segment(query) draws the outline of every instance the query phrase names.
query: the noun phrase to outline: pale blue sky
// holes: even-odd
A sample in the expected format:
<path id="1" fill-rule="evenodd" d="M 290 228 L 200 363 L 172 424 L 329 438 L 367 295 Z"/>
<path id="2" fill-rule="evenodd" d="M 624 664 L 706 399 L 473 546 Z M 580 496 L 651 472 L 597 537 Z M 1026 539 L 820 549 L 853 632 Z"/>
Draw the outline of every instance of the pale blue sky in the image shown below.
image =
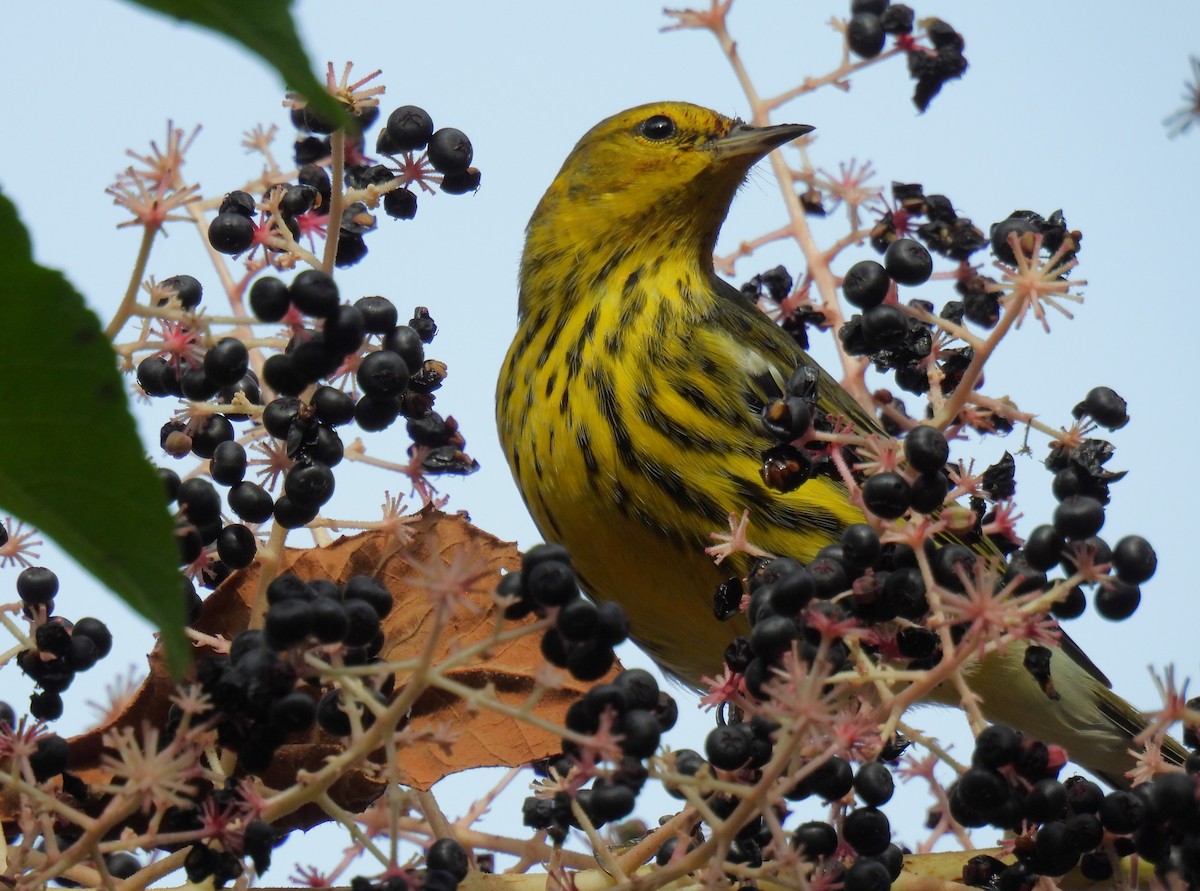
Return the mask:
<path id="1" fill-rule="evenodd" d="M 1176 661 L 1182 674 L 1195 672 L 1189 510 L 1200 498 L 1200 485 L 1186 460 L 1198 431 L 1191 391 L 1200 295 L 1187 259 L 1195 254 L 1194 209 L 1200 205 L 1199 133 L 1169 141 L 1161 121 L 1179 106 L 1190 53 L 1200 51 L 1200 6 L 1182 0 L 1139 7 L 1111 2 L 920 4 L 917 15 L 940 15 L 964 33 L 971 69 L 918 116 L 909 100 L 911 85 L 899 59 L 856 76 L 849 94 L 829 88 L 782 109 L 774 119 L 817 125 L 816 164 L 830 171 L 851 158 L 873 162 L 879 182 L 921 182 L 984 227 L 1015 209 L 1062 210 L 1084 235 L 1080 274 L 1091 282 L 1074 322 L 1056 318 L 1052 337 L 1031 324 L 1013 335 L 990 367 L 986 389 L 1058 423 L 1094 384 L 1110 384 L 1129 400 L 1133 424 L 1111 437 L 1118 448 L 1112 466 L 1132 471 L 1116 488 L 1105 534 L 1144 533 L 1159 550 L 1160 570 L 1134 619 L 1116 627 L 1090 615 L 1068 628 L 1134 702 L 1154 701 L 1146 666 Z M 600 117 L 660 97 L 690 100 L 733 114 L 748 114 L 748 105 L 710 35 L 697 32 L 660 34 L 660 3 L 617 0 L 602 4 L 463 2 L 445 19 L 431 5 L 297 2 L 302 33 L 315 62 L 354 60 L 360 73 L 384 69 L 384 110 L 411 102 L 471 136 L 484 185 L 476 196 L 424 198 L 415 222 L 381 221 L 366 262 L 337 274 L 344 295 L 385 294 L 404 309 L 429 305 L 442 331 L 429 353 L 448 362 L 451 373 L 438 407 L 458 417 L 482 472 L 445 488 L 482 528 L 527 545 L 538 541 L 498 451 L 492 420 L 492 385 L 514 324 L 516 266 L 527 216 L 575 140 Z M 42 262 L 63 268 L 103 317 L 110 314 L 126 284 L 138 235 L 113 228 L 123 217 L 101 191 L 127 162 L 123 152 L 164 138 L 167 118 L 184 127 L 205 126 L 190 155 L 190 173 L 209 195 L 234 189 L 259 169 L 239 146 L 242 133 L 260 121 L 282 126 L 281 155 L 290 133 L 275 76 L 227 43 L 109 0 L 75 0 L 8 9 L 0 113 L 7 124 L 0 145 L 0 186 L 19 204 Z M 846 10 L 847 2 L 769 3 L 740 0 L 729 23 L 759 92 L 770 95 L 836 65 L 841 46 L 825 23 Z M 743 190 L 726 229 L 726 246 L 778 226 L 784 220 L 770 173 L 763 170 Z M 218 287 L 192 231 L 182 224 L 157 249 L 149 271 L 160 278 L 186 271 Z M 373 516 L 388 481 L 373 476 L 339 487 L 336 514 Z M 1019 494 L 1028 529 L 1049 517 L 1048 477 L 1020 458 L 1025 483 Z M 63 613 L 113 612 L 86 581 L 64 569 Z M 741 264 L 738 281 L 780 262 L 799 272 L 797 253 L 781 248 Z M 1020 445 L 1019 436 L 963 447 L 985 464 Z M 121 623 L 120 654 L 141 653 L 148 640 L 143 625 Z M 373 453 L 401 457 L 404 434 L 392 431 L 366 440 Z M 68 709 L 81 717 L 99 689 L 82 684 L 68 695 Z M 837 217 L 815 228 L 825 244 L 844 231 Z M 161 404 L 145 415 L 147 432 L 154 432 L 168 412 Z M 93 672 L 93 685 L 118 669 L 122 654 Z M 677 746 L 701 742 L 695 729 L 673 740 Z M 928 297 L 941 303 L 950 293 L 932 286 Z M 23 689 L 9 667 L 3 685 Z"/>

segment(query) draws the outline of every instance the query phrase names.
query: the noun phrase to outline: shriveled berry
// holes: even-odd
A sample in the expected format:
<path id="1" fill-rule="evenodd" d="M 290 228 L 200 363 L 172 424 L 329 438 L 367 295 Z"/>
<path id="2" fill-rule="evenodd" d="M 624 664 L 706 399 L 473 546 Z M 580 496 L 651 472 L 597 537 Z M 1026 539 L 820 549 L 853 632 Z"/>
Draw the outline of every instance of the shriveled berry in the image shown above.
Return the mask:
<path id="1" fill-rule="evenodd" d="M 419 306 L 415 308 L 413 317 L 408 322 L 408 326 L 416 330 L 422 342 L 427 344 L 432 342 L 438 330 L 437 326 L 426 307 Z"/>
<path id="2" fill-rule="evenodd" d="M 385 213 L 392 218 L 405 220 L 414 218 L 418 207 L 418 200 L 416 194 L 408 188 L 399 188 L 386 193 L 383 198 L 383 208 Z"/>
<path id="3" fill-rule="evenodd" d="M 1016 211 L 1005 220 L 992 225 L 990 231 L 990 242 L 993 253 L 1002 262 L 1012 266 L 1016 266 L 1016 258 L 1012 247 L 1009 243 L 1010 235 L 1016 235 L 1019 241 L 1027 236 L 1032 236 L 1038 234 L 1038 229 L 1031 217 L 1039 217 L 1030 211 Z"/>

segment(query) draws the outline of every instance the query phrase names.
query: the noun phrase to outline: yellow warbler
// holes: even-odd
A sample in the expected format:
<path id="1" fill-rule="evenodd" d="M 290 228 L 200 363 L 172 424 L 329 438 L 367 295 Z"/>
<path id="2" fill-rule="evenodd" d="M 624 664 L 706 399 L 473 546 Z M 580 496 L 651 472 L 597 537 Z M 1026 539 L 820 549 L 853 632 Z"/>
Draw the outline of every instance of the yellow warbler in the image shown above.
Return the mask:
<path id="1" fill-rule="evenodd" d="M 755 128 L 696 105 L 668 101 L 626 110 L 593 127 L 572 151 L 530 219 L 520 271 L 519 326 L 501 373 L 497 392 L 500 439 L 527 505 L 545 538 L 568 548 L 585 591 L 623 605 L 633 637 L 666 671 L 695 686 L 721 672 L 723 651 L 732 638 L 749 630 L 744 615 L 722 622 L 713 615 L 713 594 L 719 583 L 750 568 L 744 553 L 717 567 L 704 550 L 732 510 L 749 509 L 755 546 L 807 562 L 864 516 L 839 480 L 817 475 L 787 494 L 768 487 L 760 474 L 764 451 L 775 443 L 764 426 L 760 409 L 777 397 L 794 369 L 804 366 L 815 376 L 817 407 L 863 434 L 879 431 L 878 423 L 782 330 L 714 272 L 712 253 L 732 199 L 756 160 L 813 128 L 797 124 Z M 1023 667 L 1024 646 L 1017 643 L 970 666 L 968 676 L 988 719 L 1009 724 L 1067 748 L 1073 759 L 1119 785 L 1133 761 L 1126 751 L 1146 721 L 1111 690 L 1086 658 L 1069 648 L 1051 650 L 1050 689 Z M 1187 753 L 1168 741 L 1171 758 Z"/>

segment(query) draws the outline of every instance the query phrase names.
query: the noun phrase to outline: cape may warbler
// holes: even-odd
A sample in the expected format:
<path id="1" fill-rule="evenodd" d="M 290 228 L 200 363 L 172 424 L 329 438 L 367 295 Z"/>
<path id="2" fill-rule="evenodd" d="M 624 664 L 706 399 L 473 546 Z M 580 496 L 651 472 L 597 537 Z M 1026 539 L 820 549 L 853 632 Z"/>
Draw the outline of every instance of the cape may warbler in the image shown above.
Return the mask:
<path id="1" fill-rule="evenodd" d="M 780 328 L 714 271 L 713 250 L 731 201 L 756 160 L 813 129 L 803 125 L 752 127 L 696 105 L 674 102 L 634 107 L 599 123 L 579 140 L 530 219 L 520 271 L 519 326 L 497 383 L 499 434 L 516 481 L 543 536 L 568 548 L 585 591 L 625 607 L 632 636 L 666 671 L 692 685 L 719 674 L 728 641 L 749 630 L 743 614 L 718 622 L 712 598 L 720 582 L 750 570 L 744 554 L 718 567 L 704 551 L 731 511 L 749 509 L 756 546 L 806 563 L 863 517 L 840 481 L 819 474 L 788 493 L 767 487 L 760 473 L 764 451 L 776 443 L 763 424 L 762 407 L 780 396 L 794 369 L 806 368 L 815 384 L 816 408 L 866 434 L 879 425 Z M 1117 782 L 1132 762 L 1125 750 L 1145 719 L 1111 692 L 1089 662 L 1075 650 L 1053 649 L 1050 667 L 1054 695 L 1023 666 L 1024 645 L 977 662 L 970 679 L 988 717 L 1065 746 L 1075 760 Z"/>

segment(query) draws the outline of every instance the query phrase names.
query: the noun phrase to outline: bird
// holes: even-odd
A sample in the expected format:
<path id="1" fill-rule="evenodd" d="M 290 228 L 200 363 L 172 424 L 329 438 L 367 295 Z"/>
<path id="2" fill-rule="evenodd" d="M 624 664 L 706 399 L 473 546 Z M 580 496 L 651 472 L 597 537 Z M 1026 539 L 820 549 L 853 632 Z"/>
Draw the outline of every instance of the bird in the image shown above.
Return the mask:
<path id="1" fill-rule="evenodd" d="M 627 109 L 594 125 L 571 151 L 529 220 L 519 274 L 518 326 L 496 384 L 499 439 L 523 499 L 543 537 L 568 549 L 581 586 L 593 598 L 617 601 L 628 615 L 631 637 L 667 674 L 695 688 L 720 674 L 727 644 L 750 629 L 744 614 L 721 622 L 713 613 L 713 591 L 733 574 L 729 562 L 718 567 L 704 549 L 736 508 L 750 511 L 755 546 L 806 562 L 864 517 L 839 480 L 817 475 L 787 494 L 768 487 L 760 474 L 763 452 L 775 442 L 763 426 L 762 411 L 797 367 L 815 379 L 818 404 L 831 417 L 841 417 L 861 433 L 881 432 L 880 424 L 783 329 L 715 272 L 713 256 L 718 235 L 736 193 L 759 159 L 814 129 L 797 123 L 755 126 L 685 102 L 659 102 Z M 1019 642 L 974 662 L 966 672 L 988 721 L 1007 724 L 1067 749 L 1072 759 L 1116 787 L 1129 787 L 1132 739 L 1147 726 L 1143 715 L 1112 691 L 1106 678 L 1069 638 L 1050 651 L 1051 692 L 1022 665 L 1026 645 Z M 1188 751 L 1168 737 L 1163 750 L 1167 759 L 1181 764 Z M 750 567 L 746 555 L 733 555 L 732 565 L 743 577 Z M 958 698 L 941 689 L 931 698 L 951 702 Z"/>

